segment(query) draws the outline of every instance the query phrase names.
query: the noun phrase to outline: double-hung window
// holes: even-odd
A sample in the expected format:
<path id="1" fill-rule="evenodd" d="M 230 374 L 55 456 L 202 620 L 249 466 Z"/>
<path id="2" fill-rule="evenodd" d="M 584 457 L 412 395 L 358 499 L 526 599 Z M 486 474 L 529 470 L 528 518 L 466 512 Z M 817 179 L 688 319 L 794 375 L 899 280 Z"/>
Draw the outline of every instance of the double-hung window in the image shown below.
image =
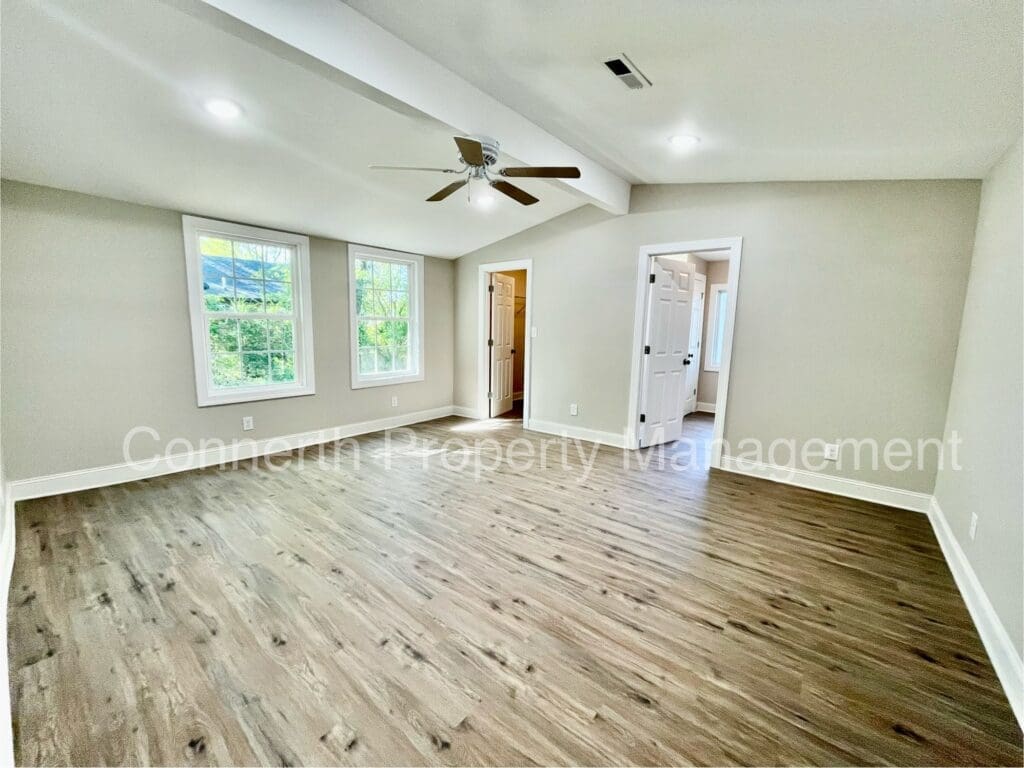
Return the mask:
<path id="1" fill-rule="evenodd" d="M 304 236 L 184 215 L 183 221 L 198 405 L 203 406 L 314 394 L 314 371 L 309 271 L 309 242 Z"/>
<path id="2" fill-rule="evenodd" d="M 352 388 L 360 388 L 423 380 L 423 257 L 416 255 L 357 245 L 349 245 L 349 284 L 351 371 Z"/>
<path id="3" fill-rule="evenodd" d="M 718 372 L 721 366 L 729 298 L 726 284 L 712 284 L 708 292 L 710 298 L 708 342 L 705 351 L 704 370 Z"/>

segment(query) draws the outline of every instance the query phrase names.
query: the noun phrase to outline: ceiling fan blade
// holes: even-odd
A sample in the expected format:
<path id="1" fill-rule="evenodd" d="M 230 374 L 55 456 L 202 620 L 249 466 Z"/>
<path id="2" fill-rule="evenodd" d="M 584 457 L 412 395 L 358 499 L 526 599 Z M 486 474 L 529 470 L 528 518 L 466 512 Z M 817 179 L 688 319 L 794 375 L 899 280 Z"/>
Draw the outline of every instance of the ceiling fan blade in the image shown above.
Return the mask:
<path id="1" fill-rule="evenodd" d="M 369 168 L 375 170 L 389 170 L 412 171 L 422 171 L 446 173 L 459 173 L 456 169 L 438 168 L 419 167 L 399 166 L 377 165 L 370 165 Z"/>
<path id="2" fill-rule="evenodd" d="M 443 200 L 468 183 L 468 179 L 464 179 L 452 183 L 443 188 L 430 197 L 429 196 L 426 200 L 430 202 L 435 202 Z"/>
<path id="3" fill-rule="evenodd" d="M 501 170 L 500 174 L 507 177 L 561 178 L 580 178 L 581 174 L 577 167 L 508 167 Z"/>
<path id="4" fill-rule="evenodd" d="M 483 152 L 483 148 L 480 142 L 473 139 L 462 137 L 453 137 L 458 147 L 463 160 L 467 165 L 481 166 L 485 164 Z"/>
<path id="5" fill-rule="evenodd" d="M 491 186 L 506 195 L 523 205 L 531 205 L 540 201 L 537 198 L 531 195 L 524 190 L 506 181 L 497 180 L 490 182 Z"/>

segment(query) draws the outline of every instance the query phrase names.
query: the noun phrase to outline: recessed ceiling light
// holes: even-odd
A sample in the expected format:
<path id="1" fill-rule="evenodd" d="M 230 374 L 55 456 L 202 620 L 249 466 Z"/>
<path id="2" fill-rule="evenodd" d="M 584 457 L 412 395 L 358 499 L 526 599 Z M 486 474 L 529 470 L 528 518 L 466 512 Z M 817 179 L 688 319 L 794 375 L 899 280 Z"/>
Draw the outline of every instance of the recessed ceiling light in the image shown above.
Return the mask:
<path id="1" fill-rule="evenodd" d="M 484 192 L 473 197 L 473 201 L 476 206 L 483 209 L 487 209 L 493 206 L 496 199 L 494 195 L 488 192 Z"/>
<path id="2" fill-rule="evenodd" d="M 674 147 L 678 149 L 686 149 L 695 147 L 701 141 L 699 137 L 692 135 L 687 135 L 682 134 L 678 135 L 674 135 L 669 138 L 669 143 Z"/>
<path id="3" fill-rule="evenodd" d="M 241 115 L 242 109 L 234 102 L 224 98 L 215 97 L 207 99 L 204 103 L 206 111 L 220 120 L 228 121 L 236 119 Z"/>

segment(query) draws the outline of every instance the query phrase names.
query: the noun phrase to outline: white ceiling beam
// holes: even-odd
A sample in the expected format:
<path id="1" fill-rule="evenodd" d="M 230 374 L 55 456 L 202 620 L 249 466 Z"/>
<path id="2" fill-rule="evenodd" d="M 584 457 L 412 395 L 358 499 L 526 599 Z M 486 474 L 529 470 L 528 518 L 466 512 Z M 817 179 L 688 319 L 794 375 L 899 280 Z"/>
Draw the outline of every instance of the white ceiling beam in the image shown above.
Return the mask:
<path id="1" fill-rule="evenodd" d="M 528 165 L 577 165 L 582 178 L 560 182 L 592 203 L 614 214 L 628 213 L 631 184 L 482 91 L 339 0 L 204 0 L 207 4 L 371 87 L 388 99 L 396 99 L 422 113 L 467 134 L 491 136 L 500 140 L 501 151 Z"/>

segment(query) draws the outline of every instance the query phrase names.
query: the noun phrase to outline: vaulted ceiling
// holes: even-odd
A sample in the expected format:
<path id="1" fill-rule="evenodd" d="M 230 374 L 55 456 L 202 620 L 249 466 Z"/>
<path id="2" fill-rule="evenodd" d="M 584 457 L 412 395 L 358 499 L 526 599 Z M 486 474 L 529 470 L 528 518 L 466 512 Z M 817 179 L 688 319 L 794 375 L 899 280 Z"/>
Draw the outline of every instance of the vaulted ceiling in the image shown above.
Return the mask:
<path id="1" fill-rule="evenodd" d="M 1017 0 L 784 0 L 778 3 L 743 0 L 649 0 L 526 2 L 515 0 L 416 2 L 408 0 L 347 0 L 348 4 L 545 129 L 634 183 L 981 177 L 1021 132 L 1022 4 Z M 624 52 L 654 85 L 632 92 L 616 80 L 601 62 Z M 673 152 L 666 139 L 675 134 L 697 135 L 702 141 L 693 151 Z"/>
<path id="2" fill-rule="evenodd" d="M 453 258 L 590 202 L 617 214 L 628 210 L 629 183 L 793 179 L 980 177 L 1021 130 L 1021 6 L 1019 2 L 794 0 L 785 3 L 578 0 L 538 3 L 511 0 L 422 2 L 405 0 L 139 0 L 2 0 L 0 59 L 3 177 L 227 219 Z M 489 211 L 470 205 L 461 192 L 436 205 L 423 200 L 450 180 L 442 175 L 369 171 L 369 163 L 450 166 L 456 158 L 452 135 L 494 135 L 511 163 L 580 165 L 584 175 L 576 182 L 522 181 L 542 202 L 527 208 L 501 197 Z M 654 84 L 632 92 L 612 77 L 601 61 L 625 51 Z M 243 108 L 240 119 L 222 123 L 202 108 L 211 95 L 229 98 Z M 667 143 L 672 134 L 695 134 L 702 141 L 686 152 Z"/>
<path id="3" fill-rule="evenodd" d="M 56 0 L 4 0 L 2 7 L 2 166 L 3 177 L 242 222 L 453 258 L 581 205 L 584 201 L 556 184 L 531 180 L 522 184 L 542 200 L 529 208 L 501 198 L 486 212 L 468 204 L 463 194 L 434 205 L 423 200 L 451 180 L 442 174 L 371 172 L 371 162 L 452 167 L 458 152 L 451 138 L 462 131 L 396 103 L 373 98 L 311 59 L 197 4 L 133 0 L 69 3 Z M 223 125 L 202 108 L 208 96 L 228 97 L 244 109 L 240 120 Z"/>

